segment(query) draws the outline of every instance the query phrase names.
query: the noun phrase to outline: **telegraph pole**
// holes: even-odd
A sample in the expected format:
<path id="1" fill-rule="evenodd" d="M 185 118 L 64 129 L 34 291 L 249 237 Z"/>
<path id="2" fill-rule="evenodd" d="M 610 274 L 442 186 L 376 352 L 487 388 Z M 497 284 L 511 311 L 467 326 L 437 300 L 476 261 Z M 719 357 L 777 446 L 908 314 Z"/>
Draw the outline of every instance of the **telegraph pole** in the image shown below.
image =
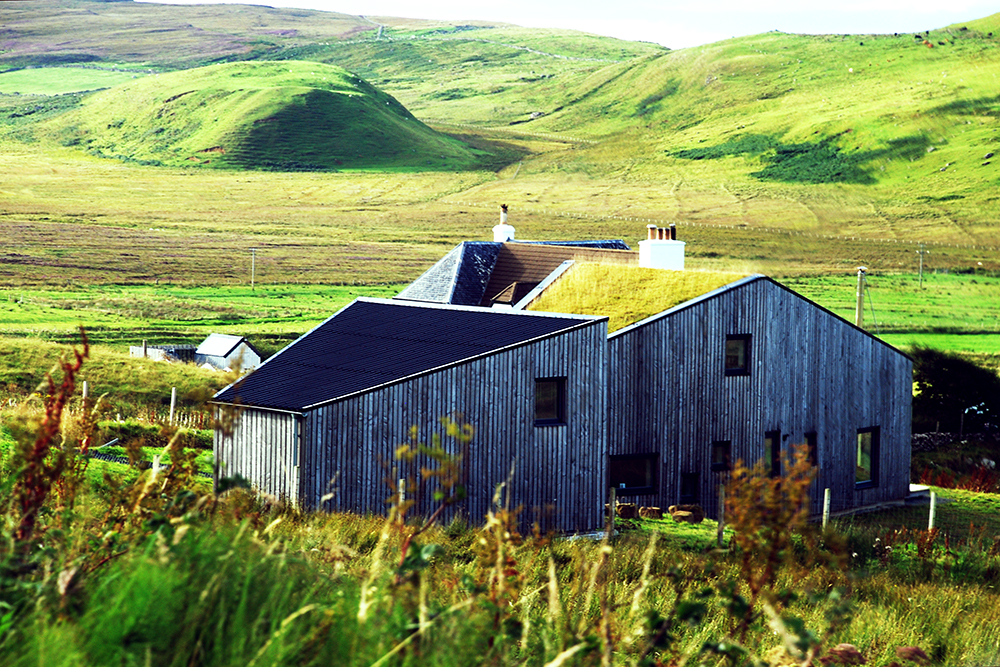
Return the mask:
<path id="1" fill-rule="evenodd" d="M 867 269 L 866 267 L 858 267 L 856 299 L 856 319 L 855 323 L 858 328 L 863 328 L 864 304 L 864 293 L 865 277 Z"/>
<path id="2" fill-rule="evenodd" d="M 251 248 L 252 257 L 251 270 L 251 289 L 254 290 L 255 288 L 255 254 L 256 248 Z"/>

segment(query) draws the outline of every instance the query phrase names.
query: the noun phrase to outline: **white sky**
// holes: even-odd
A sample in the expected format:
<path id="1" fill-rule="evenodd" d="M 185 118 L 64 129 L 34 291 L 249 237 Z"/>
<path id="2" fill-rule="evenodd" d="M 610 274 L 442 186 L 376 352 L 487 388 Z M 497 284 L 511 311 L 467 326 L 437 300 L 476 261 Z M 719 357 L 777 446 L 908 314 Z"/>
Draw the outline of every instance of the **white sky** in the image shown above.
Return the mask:
<path id="1" fill-rule="evenodd" d="M 448 20 L 485 20 L 511 23 L 523 26 L 573 29 L 625 39 L 655 42 L 671 48 L 683 48 L 734 37 L 776 30 L 798 33 L 854 33 L 861 34 L 923 31 L 984 17 L 1000 11 L 996 0 L 709 0 L 547 0 L 512 0 L 477 2 L 466 0 L 283 0 L 239 0 L 244 4 L 263 4 L 276 7 L 297 7 L 353 14 Z M 169 0 L 176 3 L 190 4 L 199 0 Z"/>

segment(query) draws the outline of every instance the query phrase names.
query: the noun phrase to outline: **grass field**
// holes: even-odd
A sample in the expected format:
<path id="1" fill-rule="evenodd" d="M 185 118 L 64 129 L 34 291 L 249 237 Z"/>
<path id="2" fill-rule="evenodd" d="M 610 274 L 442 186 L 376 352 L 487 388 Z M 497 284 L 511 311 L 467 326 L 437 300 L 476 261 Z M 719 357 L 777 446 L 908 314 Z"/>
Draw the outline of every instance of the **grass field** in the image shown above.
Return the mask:
<path id="1" fill-rule="evenodd" d="M 0 94 L 39 95 L 47 96 L 109 88 L 147 74 L 147 71 L 123 71 L 116 69 L 105 69 L 93 67 L 49 67 L 47 68 L 14 70 L 0 73 Z"/>
<path id="2" fill-rule="evenodd" d="M 57 288 L 32 287 L 0 288 L 0 335 L 41 337 L 52 341 L 74 342 L 82 325 L 94 342 L 122 346 L 142 343 L 198 343 L 211 331 L 245 334 L 267 354 L 318 324 L 358 296 L 392 297 L 403 285 L 324 285 L 260 283 L 251 290 L 248 275 L 244 284 L 201 287 L 168 284 L 154 285 L 80 285 Z M 983 355 L 982 360 L 994 365 L 1000 361 L 1000 278 L 983 273 L 935 273 L 927 271 L 921 288 L 916 274 L 869 273 L 865 327 L 901 349 L 917 344 L 944 350 Z M 836 275 L 791 276 L 781 279 L 789 287 L 850 321 L 854 321 L 856 277 L 848 272 Z"/>
<path id="3" fill-rule="evenodd" d="M 0 336 L 27 336 L 67 343 L 77 342 L 81 326 L 93 343 L 116 346 L 127 353 L 127 345 L 174 343 L 198 344 L 211 332 L 246 335 L 261 352 L 268 355 L 318 324 L 357 297 L 391 297 L 399 291 L 399 286 L 261 285 L 252 290 L 249 285 L 199 288 L 166 286 L 99 286 L 69 290 L 0 290 Z"/>

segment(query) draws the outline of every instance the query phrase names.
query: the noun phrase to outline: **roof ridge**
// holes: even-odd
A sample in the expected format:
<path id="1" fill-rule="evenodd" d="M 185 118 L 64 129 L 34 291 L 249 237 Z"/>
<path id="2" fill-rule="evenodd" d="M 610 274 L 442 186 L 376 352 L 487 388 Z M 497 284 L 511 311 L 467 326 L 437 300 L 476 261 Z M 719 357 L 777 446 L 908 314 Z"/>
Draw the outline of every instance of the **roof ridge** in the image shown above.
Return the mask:
<path id="1" fill-rule="evenodd" d="M 470 306 L 446 303 L 428 302 L 389 299 L 380 297 L 359 297 L 354 301 L 396 306 L 471 312 L 487 313 L 501 315 L 522 315 L 547 317 L 567 319 L 588 320 L 595 320 L 608 319 L 607 316 L 577 314 L 540 311 L 524 311 L 501 308 L 492 308 L 480 306 Z"/>

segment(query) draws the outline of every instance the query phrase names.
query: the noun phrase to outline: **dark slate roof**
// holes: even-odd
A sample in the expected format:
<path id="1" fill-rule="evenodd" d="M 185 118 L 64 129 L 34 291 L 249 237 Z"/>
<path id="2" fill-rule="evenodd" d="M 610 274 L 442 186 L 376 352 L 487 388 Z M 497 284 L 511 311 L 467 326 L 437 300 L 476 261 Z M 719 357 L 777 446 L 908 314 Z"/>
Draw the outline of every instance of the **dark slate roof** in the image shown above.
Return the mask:
<path id="1" fill-rule="evenodd" d="M 401 302 L 381 299 L 358 299 L 278 353 L 250 375 L 216 394 L 215 401 L 298 412 L 446 366 L 606 319 L 593 317 L 527 313 L 523 312 Z"/>
<path id="2" fill-rule="evenodd" d="M 452 295 L 449 303 L 456 305 L 466 305 L 473 306 L 478 304 L 493 269 L 502 244 L 491 242 L 463 242 L 464 250 L 461 263 L 458 269 Z"/>
<path id="3" fill-rule="evenodd" d="M 598 240 L 594 241 L 515 241 L 510 243 L 475 241 L 464 242 L 450 251 L 440 260 L 395 297 L 399 300 L 444 303 L 456 305 L 489 305 L 491 298 L 497 294 L 486 295 L 486 291 L 503 246 L 555 246 L 560 251 L 574 254 L 571 249 L 580 249 L 584 251 L 619 250 L 630 251 L 629 246 L 620 240 Z M 521 282 L 536 284 L 546 276 Z M 501 291 L 517 280 L 512 280 L 496 289 Z"/>

